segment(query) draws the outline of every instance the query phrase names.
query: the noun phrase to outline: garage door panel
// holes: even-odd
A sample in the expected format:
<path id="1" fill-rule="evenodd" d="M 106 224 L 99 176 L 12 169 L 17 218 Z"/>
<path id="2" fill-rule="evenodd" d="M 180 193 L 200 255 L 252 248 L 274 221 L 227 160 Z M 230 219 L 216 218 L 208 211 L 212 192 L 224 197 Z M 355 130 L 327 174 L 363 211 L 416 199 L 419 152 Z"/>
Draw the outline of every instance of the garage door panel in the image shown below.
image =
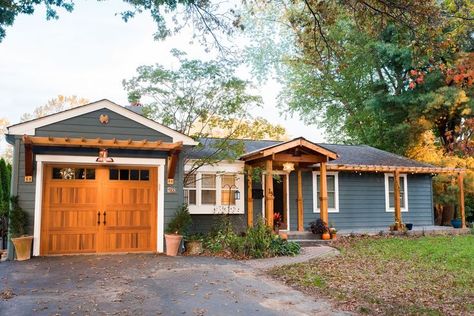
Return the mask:
<path id="1" fill-rule="evenodd" d="M 97 194 L 97 187 L 89 187 L 89 188 L 73 186 L 67 187 L 58 187 L 52 186 L 49 190 L 49 200 L 51 205 L 74 204 L 74 205 L 89 204 L 97 204 L 98 197 Z"/>
<path id="2" fill-rule="evenodd" d="M 146 230 L 122 231 L 118 231 L 106 232 L 104 239 L 104 251 L 107 252 L 140 251 L 150 251 L 152 245 L 151 240 L 151 236 L 150 232 L 147 228 Z"/>
<path id="3" fill-rule="evenodd" d="M 139 210 L 136 209 L 132 210 L 112 210 L 109 208 L 107 208 L 107 225 L 104 229 L 108 229 L 111 227 L 125 227 L 129 228 L 140 227 L 146 227 L 151 230 L 151 213 L 149 209 Z"/>
<path id="4" fill-rule="evenodd" d="M 95 252 L 96 250 L 97 235 L 95 232 L 87 233 L 53 233 L 49 234 L 48 247 L 48 253 L 51 254 L 74 253 L 88 253 Z"/>
<path id="5" fill-rule="evenodd" d="M 47 219 L 47 223 L 50 230 L 55 228 L 60 229 L 71 229 L 76 228 L 80 229 L 89 228 L 97 228 L 98 217 L 95 211 L 87 210 L 82 210 L 70 209 L 68 210 L 50 210 L 50 215 Z"/>
<path id="6" fill-rule="evenodd" d="M 106 193 L 105 193 L 109 200 L 115 204 L 124 205 L 148 204 L 152 203 L 154 198 L 151 193 L 151 188 L 141 188 L 119 187 L 115 187 L 111 188 L 109 187 L 105 189 Z M 123 185 L 131 186 L 136 185 L 133 183 L 124 183 Z"/>

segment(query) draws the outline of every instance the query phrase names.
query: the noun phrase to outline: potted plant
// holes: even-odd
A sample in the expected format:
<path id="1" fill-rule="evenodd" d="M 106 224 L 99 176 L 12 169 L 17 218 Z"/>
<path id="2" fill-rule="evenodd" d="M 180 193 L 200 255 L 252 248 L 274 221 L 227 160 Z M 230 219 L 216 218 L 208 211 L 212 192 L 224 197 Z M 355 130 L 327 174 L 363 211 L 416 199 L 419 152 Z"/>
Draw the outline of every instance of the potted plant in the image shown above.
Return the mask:
<path id="1" fill-rule="evenodd" d="M 28 222 L 28 215 L 19 205 L 18 195 L 11 198 L 11 203 L 12 207 L 9 213 L 9 226 L 10 238 L 12 241 L 15 248 L 16 259 L 20 261 L 27 260 L 31 258 L 31 254 L 32 244 L 33 237 L 25 235 L 26 231 L 26 227 Z"/>
<path id="2" fill-rule="evenodd" d="M 461 228 L 462 226 L 462 222 L 461 218 L 459 218 L 457 209 L 455 209 L 454 213 L 454 217 L 451 221 L 451 226 L 452 224 L 453 228 Z"/>
<path id="3" fill-rule="evenodd" d="M 320 219 L 318 219 L 315 221 L 310 223 L 310 228 L 313 234 L 319 234 L 323 240 L 329 240 L 330 238 L 329 229 L 327 225 L 327 223 Z"/>
<path id="4" fill-rule="evenodd" d="M 336 228 L 330 228 L 330 233 L 331 239 L 336 239 L 337 237 L 337 232 Z"/>
<path id="5" fill-rule="evenodd" d="M 177 254 L 183 238 L 183 236 L 189 227 L 192 221 L 191 215 L 189 213 L 187 205 L 184 204 L 178 208 L 173 219 L 169 223 L 166 232 L 165 236 L 166 244 L 166 254 L 169 256 L 176 256 Z"/>
<path id="6" fill-rule="evenodd" d="M 185 248 L 186 246 L 186 253 L 189 255 L 198 255 L 202 253 L 203 247 L 202 248 L 203 236 L 200 234 L 193 234 L 186 237 Z"/>
<path id="7" fill-rule="evenodd" d="M 280 213 L 274 213 L 273 217 L 274 229 L 275 233 L 278 234 L 282 223 L 282 217 Z"/>

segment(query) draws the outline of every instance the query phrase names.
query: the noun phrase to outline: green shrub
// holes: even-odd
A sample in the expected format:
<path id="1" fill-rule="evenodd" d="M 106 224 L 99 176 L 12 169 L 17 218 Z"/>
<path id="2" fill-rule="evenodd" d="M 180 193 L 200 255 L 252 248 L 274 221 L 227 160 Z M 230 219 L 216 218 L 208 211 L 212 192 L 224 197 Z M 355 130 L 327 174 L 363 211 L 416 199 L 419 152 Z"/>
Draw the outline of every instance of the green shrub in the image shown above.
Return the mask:
<path id="1" fill-rule="evenodd" d="M 183 204 L 176 210 L 174 218 L 170 221 L 166 230 L 166 233 L 170 234 L 174 234 L 185 235 L 190 226 L 192 222 L 192 219 L 190 214 L 188 210 L 188 206 L 185 204 Z"/>
<path id="2" fill-rule="evenodd" d="M 9 226 L 10 238 L 14 238 L 22 236 L 26 234 L 26 230 L 28 222 L 28 215 L 19 205 L 19 200 L 18 196 L 11 197 L 11 202 L 12 208 L 9 212 Z"/>
<path id="3" fill-rule="evenodd" d="M 300 252 L 300 245 L 293 242 L 289 242 L 274 234 L 271 229 L 267 227 L 263 221 L 259 221 L 254 227 L 248 228 L 245 234 L 241 236 L 236 234 L 229 223 L 224 219 L 219 225 L 220 229 L 213 229 L 212 233 L 204 238 L 204 248 L 208 251 L 214 254 L 224 252 L 230 253 L 232 256 L 240 258 L 262 258 L 276 256 L 294 256 Z"/>

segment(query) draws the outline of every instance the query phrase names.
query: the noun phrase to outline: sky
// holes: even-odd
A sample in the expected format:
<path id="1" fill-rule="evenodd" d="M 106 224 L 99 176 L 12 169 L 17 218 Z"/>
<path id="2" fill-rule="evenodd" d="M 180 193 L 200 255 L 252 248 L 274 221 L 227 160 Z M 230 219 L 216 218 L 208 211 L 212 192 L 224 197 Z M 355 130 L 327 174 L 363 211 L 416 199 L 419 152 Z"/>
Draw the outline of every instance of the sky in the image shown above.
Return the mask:
<path id="1" fill-rule="evenodd" d="M 0 117 L 5 117 L 13 124 L 18 122 L 22 113 L 29 112 L 58 95 L 75 95 L 93 101 L 106 98 L 119 104 L 127 105 L 127 95 L 122 86 L 122 80 L 134 77 L 137 66 L 159 63 L 166 67 L 176 67 L 176 62 L 169 52 L 174 47 L 186 52 L 190 58 L 205 58 L 209 56 L 197 42 L 193 44 L 189 31 L 163 41 L 154 41 L 153 36 L 156 27 L 149 14 L 145 13 L 138 16 L 125 23 L 116 13 L 127 7 L 119 1 L 111 2 L 82 1 L 76 3 L 75 10 L 71 13 L 59 11 L 60 20 L 46 21 L 44 9 L 38 8 L 34 15 L 19 15 L 13 26 L 8 28 L 6 37 L 0 44 Z M 251 110 L 254 115 L 263 117 L 275 124 L 283 124 L 291 137 L 303 136 L 313 141 L 325 141 L 323 132 L 314 126 L 308 126 L 296 117 L 289 118 L 275 106 L 280 87 L 275 80 L 271 80 L 256 90 L 264 100 L 263 108 Z M 250 79 L 249 71 L 241 70 L 239 74 L 245 78 Z M 5 147 L 4 141 L 0 146 Z"/>

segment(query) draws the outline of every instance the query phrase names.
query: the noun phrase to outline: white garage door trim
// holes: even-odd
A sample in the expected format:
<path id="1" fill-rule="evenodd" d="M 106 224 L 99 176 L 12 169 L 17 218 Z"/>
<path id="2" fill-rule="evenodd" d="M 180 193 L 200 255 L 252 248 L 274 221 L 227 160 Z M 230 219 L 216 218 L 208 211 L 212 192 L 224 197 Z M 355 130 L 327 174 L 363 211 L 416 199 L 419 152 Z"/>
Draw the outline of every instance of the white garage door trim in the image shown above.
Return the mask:
<path id="1" fill-rule="evenodd" d="M 36 176 L 35 199 L 34 224 L 33 256 L 40 256 L 41 221 L 43 190 L 43 168 L 45 163 L 66 163 L 79 164 L 102 165 L 96 162 L 97 157 L 89 156 L 49 155 L 36 155 Z M 149 158 L 136 158 L 114 157 L 114 162 L 105 165 L 132 165 L 152 167 L 156 167 L 158 171 L 157 206 L 157 252 L 164 252 L 164 194 L 165 172 L 165 159 Z"/>

